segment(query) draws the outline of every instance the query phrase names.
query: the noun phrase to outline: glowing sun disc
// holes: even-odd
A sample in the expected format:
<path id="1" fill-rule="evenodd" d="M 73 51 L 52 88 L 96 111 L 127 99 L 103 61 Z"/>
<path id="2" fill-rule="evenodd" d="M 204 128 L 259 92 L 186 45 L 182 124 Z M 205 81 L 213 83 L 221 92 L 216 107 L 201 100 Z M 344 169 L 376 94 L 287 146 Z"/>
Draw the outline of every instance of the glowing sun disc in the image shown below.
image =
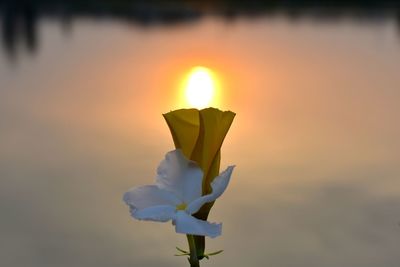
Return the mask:
<path id="1" fill-rule="evenodd" d="M 191 106 L 198 108 L 202 108 L 207 107 L 210 103 L 214 95 L 215 87 L 215 83 L 213 79 L 213 75 L 210 69 L 203 67 L 194 67 L 189 75 L 186 86 L 186 96 L 187 100 Z"/>

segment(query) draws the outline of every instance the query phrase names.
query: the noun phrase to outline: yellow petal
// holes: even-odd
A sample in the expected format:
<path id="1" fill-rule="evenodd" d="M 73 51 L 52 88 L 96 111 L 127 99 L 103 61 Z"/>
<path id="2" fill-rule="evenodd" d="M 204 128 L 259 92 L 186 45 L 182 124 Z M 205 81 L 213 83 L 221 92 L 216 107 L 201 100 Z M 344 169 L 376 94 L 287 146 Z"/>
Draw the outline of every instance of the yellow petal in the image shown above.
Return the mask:
<path id="1" fill-rule="evenodd" d="M 198 138 L 200 125 L 199 116 L 199 111 L 196 109 L 182 109 L 178 110 L 172 111 L 163 115 L 168 125 L 173 138 L 174 144 L 177 149 L 181 149 L 186 158 L 190 158 L 191 155 Z"/>
<path id="2" fill-rule="evenodd" d="M 190 159 L 198 163 L 204 172 L 203 187 L 203 194 L 207 194 L 211 192 L 210 182 L 219 174 L 220 150 L 222 144 L 235 116 L 235 113 L 228 111 L 223 111 L 213 108 L 207 108 L 200 111 L 200 126 L 198 138 Z"/>
<path id="3" fill-rule="evenodd" d="M 181 149 L 186 157 L 198 163 L 204 173 L 203 188 L 203 195 L 211 192 L 210 184 L 215 176 L 216 177 L 219 173 L 220 149 L 236 113 L 229 111 L 223 111 L 213 108 L 207 108 L 202 110 L 192 109 L 183 109 L 172 111 L 163 115 L 168 125 L 172 135 L 175 147 Z"/>

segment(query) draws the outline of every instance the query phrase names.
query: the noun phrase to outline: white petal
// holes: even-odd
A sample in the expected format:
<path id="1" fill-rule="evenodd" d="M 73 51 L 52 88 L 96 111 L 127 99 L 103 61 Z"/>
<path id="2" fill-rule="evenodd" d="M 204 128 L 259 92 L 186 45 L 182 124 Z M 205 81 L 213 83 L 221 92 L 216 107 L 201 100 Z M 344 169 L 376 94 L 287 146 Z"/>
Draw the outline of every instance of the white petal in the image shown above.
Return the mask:
<path id="1" fill-rule="evenodd" d="M 226 170 L 221 173 L 220 174 L 220 175 L 215 178 L 211 184 L 211 186 L 213 190 L 211 194 L 215 197 L 215 199 L 221 196 L 226 189 L 229 183 L 231 176 L 232 173 L 235 166 L 229 166 Z"/>
<path id="2" fill-rule="evenodd" d="M 165 205 L 176 206 L 182 202 L 172 193 L 168 191 L 161 189 L 155 185 L 147 185 L 133 188 L 124 194 L 123 199 L 131 208 L 136 209 L 142 209 L 147 208 L 152 206 Z"/>
<path id="3" fill-rule="evenodd" d="M 189 203 L 202 195 L 202 183 L 203 173 L 196 163 L 185 158 L 181 150 L 174 150 L 167 153 L 165 159 L 160 164 L 157 170 L 157 178 L 156 184 L 161 188 L 172 192 L 180 198 L 185 203 Z"/>
<path id="4" fill-rule="evenodd" d="M 221 235 L 222 228 L 222 224 L 210 223 L 206 221 L 200 220 L 190 215 L 183 211 L 178 211 L 176 215 L 175 221 L 175 229 L 177 233 L 190 234 L 192 235 L 207 236 L 214 238 Z"/>
<path id="5" fill-rule="evenodd" d="M 190 203 L 189 204 L 186 209 L 186 210 L 189 214 L 193 214 L 197 212 L 205 203 L 213 202 L 214 201 L 219 197 L 220 197 L 227 187 L 229 183 L 231 175 L 235 166 L 230 166 L 218 176 L 215 178 L 211 184 L 212 189 L 212 193 L 201 197 L 196 199 Z"/>
<path id="6" fill-rule="evenodd" d="M 147 208 L 141 209 L 136 209 L 131 207 L 131 216 L 139 220 L 144 220 L 162 222 L 166 222 L 170 220 L 174 220 L 175 219 L 176 211 L 175 207 L 167 205 L 160 205 L 156 206 L 152 206 Z"/>

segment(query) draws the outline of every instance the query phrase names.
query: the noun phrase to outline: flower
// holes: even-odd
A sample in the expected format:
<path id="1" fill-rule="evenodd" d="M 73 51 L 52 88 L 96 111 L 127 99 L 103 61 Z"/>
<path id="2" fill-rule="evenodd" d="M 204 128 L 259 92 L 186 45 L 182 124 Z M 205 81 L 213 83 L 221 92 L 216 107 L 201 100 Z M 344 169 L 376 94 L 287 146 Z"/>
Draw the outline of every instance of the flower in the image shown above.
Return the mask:
<path id="1" fill-rule="evenodd" d="M 212 193 L 202 196 L 202 190 L 203 172 L 195 162 L 189 160 L 185 157 L 180 149 L 176 149 L 167 153 L 164 160 L 160 164 L 157 170 L 157 175 L 155 185 L 147 185 L 133 188 L 123 195 L 123 199 L 127 205 L 129 205 L 132 217 L 139 220 L 144 220 L 162 222 L 172 221 L 177 233 L 187 234 L 201 236 L 208 236 L 213 238 L 221 234 L 222 224 L 210 223 L 206 221 L 198 219 L 192 216 L 194 213 L 198 212 L 203 205 L 214 201 L 224 192 L 229 182 L 234 166 L 230 166 L 211 182 Z"/>
<path id="2" fill-rule="evenodd" d="M 170 129 L 176 149 L 181 149 L 184 155 L 189 159 L 197 163 L 203 172 L 203 195 L 211 193 L 211 183 L 214 178 L 218 176 L 220 164 L 220 149 L 226 135 L 235 116 L 235 113 L 228 111 L 224 111 L 214 108 L 207 108 L 202 110 L 192 109 L 183 109 L 172 111 L 163 115 Z M 197 217 L 201 219 L 206 220 L 212 205 L 212 202 L 201 209 Z"/>
<path id="3" fill-rule="evenodd" d="M 203 172 L 203 195 L 207 195 L 212 191 L 211 184 L 218 175 L 220 167 L 221 154 L 220 150 L 225 137 L 235 117 L 235 113 L 230 111 L 224 111 L 214 108 L 207 108 L 202 110 L 194 109 L 180 109 L 163 114 L 171 133 L 176 149 L 181 149 L 184 155 L 189 159 L 196 162 Z M 199 219 L 206 221 L 214 202 L 207 203 L 193 216 Z M 197 255 L 201 258 L 203 257 L 205 248 L 205 240 L 204 236 L 194 236 L 197 251 Z"/>

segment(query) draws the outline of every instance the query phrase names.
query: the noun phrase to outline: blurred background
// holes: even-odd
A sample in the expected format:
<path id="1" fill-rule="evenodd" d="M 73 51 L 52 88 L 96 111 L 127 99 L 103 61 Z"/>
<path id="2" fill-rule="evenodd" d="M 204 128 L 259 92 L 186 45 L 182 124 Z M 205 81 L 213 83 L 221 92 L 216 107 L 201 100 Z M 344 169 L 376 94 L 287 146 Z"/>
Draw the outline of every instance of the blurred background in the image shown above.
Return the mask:
<path id="1" fill-rule="evenodd" d="M 166 152 L 173 149 L 173 142 L 161 114 L 174 109 L 191 107 L 184 98 L 185 78 L 195 66 L 204 66 L 212 72 L 217 97 L 211 104 L 221 109 L 235 111 L 237 115 L 223 146 L 221 169 L 232 163 L 237 165 L 228 190 L 217 202 L 210 214 L 210 221 L 223 222 L 223 236 L 207 240 L 207 251 L 225 249 L 224 253 L 202 262 L 202 266 L 341 267 L 394 267 L 400 263 L 400 72 L 400 6 L 394 1 L 137 1 L 130 0 L 68 1 L 0 0 L 0 265 L 12 267 L 69 267 L 188 266 L 186 259 L 174 257 L 175 246 L 186 247 L 186 236 L 176 234 L 170 224 L 133 221 L 121 197 L 130 187 L 153 183 L 156 168 Z"/>

